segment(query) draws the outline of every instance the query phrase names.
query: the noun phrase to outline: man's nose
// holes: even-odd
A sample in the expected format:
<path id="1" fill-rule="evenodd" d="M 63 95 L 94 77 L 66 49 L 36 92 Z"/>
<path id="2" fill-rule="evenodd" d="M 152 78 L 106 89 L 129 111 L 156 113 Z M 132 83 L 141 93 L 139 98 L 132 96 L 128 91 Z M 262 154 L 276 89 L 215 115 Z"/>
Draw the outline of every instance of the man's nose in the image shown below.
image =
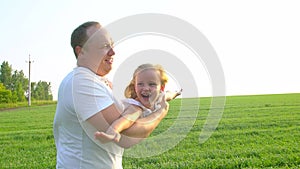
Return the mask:
<path id="1" fill-rule="evenodd" d="M 110 48 L 110 49 L 107 54 L 108 56 L 112 56 L 116 54 L 115 53 L 113 49 L 114 48 Z"/>

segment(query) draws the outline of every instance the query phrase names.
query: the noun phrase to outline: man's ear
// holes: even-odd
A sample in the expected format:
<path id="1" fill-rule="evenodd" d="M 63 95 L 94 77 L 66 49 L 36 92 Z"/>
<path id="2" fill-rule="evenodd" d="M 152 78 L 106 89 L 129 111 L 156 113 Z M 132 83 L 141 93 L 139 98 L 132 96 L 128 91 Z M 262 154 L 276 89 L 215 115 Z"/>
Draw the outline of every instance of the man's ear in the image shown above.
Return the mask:
<path id="1" fill-rule="evenodd" d="M 77 55 L 78 57 L 80 52 L 81 52 L 82 48 L 83 47 L 78 46 L 75 47 L 75 51 Z"/>

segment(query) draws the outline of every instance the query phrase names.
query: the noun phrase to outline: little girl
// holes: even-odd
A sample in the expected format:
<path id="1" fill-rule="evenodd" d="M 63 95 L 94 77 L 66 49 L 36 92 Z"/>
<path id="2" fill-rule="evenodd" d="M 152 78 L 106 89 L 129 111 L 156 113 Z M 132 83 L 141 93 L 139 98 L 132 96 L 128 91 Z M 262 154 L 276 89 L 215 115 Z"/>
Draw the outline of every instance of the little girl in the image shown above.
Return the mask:
<path id="1" fill-rule="evenodd" d="M 94 137 L 104 143 L 111 141 L 119 142 L 121 137 L 120 133 L 124 130 L 132 126 L 135 121 L 139 118 L 145 117 L 154 112 L 160 109 L 160 104 L 163 98 L 167 100 L 165 101 L 170 101 L 180 95 L 182 90 L 178 92 L 169 92 L 171 91 L 164 92 L 165 86 L 168 80 L 168 78 L 165 71 L 161 65 L 145 64 L 141 64 L 134 72 L 133 77 L 130 83 L 125 90 L 125 96 L 126 98 L 123 102 L 125 106 L 124 112 L 119 119 L 115 120 L 111 125 L 106 132 L 96 132 Z"/>

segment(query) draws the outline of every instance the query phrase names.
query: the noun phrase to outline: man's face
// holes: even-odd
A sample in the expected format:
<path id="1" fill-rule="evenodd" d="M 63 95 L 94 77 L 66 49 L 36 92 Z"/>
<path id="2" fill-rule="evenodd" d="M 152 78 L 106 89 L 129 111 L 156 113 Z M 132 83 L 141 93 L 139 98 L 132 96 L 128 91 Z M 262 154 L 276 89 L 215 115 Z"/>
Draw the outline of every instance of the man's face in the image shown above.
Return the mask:
<path id="1" fill-rule="evenodd" d="M 98 75 L 103 76 L 107 74 L 111 71 L 113 62 L 113 57 L 115 53 L 113 49 L 113 42 L 111 38 L 106 31 L 107 30 L 101 29 L 97 35 L 99 34 L 99 42 L 95 45 L 97 45 L 95 48 L 95 52 L 98 53 L 99 57 L 103 56 L 99 63 L 99 66 L 97 72 Z"/>
<path id="2" fill-rule="evenodd" d="M 82 50 L 82 54 L 85 61 L 85 67 L 89 68 L 97 74 L 101 76 L 103 76 L 109 73 L 112 68 L 113 58 L 114 54 L 115 54 L 112 48 L 113 47 L 113 43 L 111 38 L 107 32 L 104 28 L 100 28 L 95 26 L 96 27 L 92 27 L 87 30 L 87 35 L 90 37 L 84 46 Z"/>

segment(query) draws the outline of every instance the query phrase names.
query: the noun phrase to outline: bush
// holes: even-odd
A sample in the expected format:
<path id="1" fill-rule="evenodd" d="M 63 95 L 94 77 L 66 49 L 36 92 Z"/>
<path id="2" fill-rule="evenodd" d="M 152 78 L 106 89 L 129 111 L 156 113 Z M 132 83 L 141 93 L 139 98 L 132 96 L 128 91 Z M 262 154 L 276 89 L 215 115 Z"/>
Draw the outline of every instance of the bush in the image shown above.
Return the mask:
<path id="1" fill-rule="evenodd" d="M 0 103 L 11 103 L 12 99 L 11 101 L 12 97 L 12 94 L 10 90 L 2 89 L 0 89 Z"/>

